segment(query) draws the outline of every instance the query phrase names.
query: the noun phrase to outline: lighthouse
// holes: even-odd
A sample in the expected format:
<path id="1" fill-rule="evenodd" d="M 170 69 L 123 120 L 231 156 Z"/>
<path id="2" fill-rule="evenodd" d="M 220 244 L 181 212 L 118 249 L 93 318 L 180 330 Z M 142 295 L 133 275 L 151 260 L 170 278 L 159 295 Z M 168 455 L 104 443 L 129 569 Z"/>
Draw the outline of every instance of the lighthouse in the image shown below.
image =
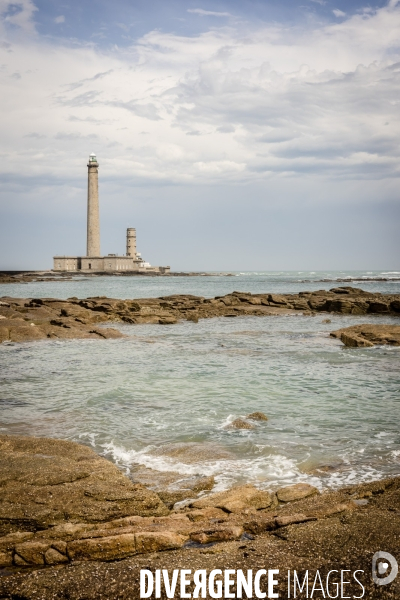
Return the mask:
<path id="1" fill-rule="evenodd" d="M 96 155 L 91 153 L 87 164 L 88 172 L 87 195 L 87 223 L 86 256 L 76 256 L 57 255 L 53 257 L 53 270 L 61 272 L 78 271 L 77 272 L 110 274 L 114 273 L 121 274 L 144 274 L 149 273 L 166 274 L 170 272 L 170 266 L 163 267 L 161 266 L 153 267 L 142 258 L 136 247 L 136 228 L 128 228 L 126 236 L 126 255 L 110 254 L 102 256 L 100 250 L 100 235 L 98 169 L 99 165 Z"/>
<path id="2" fill-rule="evenodd" d="M 98 183 L 98 169 L 99 165 L 97 161 L 96 155 L 92 153 L 89 157 L 89 160 L 87 165 L 88 169 L 87 211 L 87 257 L 100 257 L 100 231 L 99 208 Z"/>

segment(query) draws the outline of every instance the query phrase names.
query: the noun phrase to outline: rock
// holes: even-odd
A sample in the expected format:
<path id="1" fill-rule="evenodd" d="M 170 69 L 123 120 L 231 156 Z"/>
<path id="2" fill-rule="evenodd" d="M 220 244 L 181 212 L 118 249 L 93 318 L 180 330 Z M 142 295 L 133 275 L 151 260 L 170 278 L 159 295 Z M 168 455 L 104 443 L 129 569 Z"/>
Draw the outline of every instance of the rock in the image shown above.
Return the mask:
<path id="1" fill-rule="evenodd" d="M 390 303 L 390 307 L 393 312 L 400 312 L 400 300 L 395 300 Z"/>
<path id="2" fill-rule="evenodd" d="M 145 527 L 150 525 L 155 522 L 155 517 L 130 516 L 110 521 L 110 522 L 106 523 L 100 525 L 104 529 L 125 528 L 130 526 L 134 526 Z"/>
<path id="3" fill-rule="evenodd" d="M 260 412 L 254 412 L 250 414 L 248 414 L 246 418 L 254 420 L 263 421 L 268 421 L 268 418 L 264 413 Z"/>
<path id="4" fill-rule="evenodd" d="M 162 298 L 142 298 L 134 300 L 121 300 L 98 297 L 79 300 L 75 298 L 64 300 L 47 298 L 26 300 L 27 299 L 5 298 L 0 305 L 1 326 L 0 331 L 0 342 L 7 341 L 19 342 L 44 339 L 104 339 L 121 337 L 124 335 L 116 329 L 94 326 L 99 323 L 122 322 L 133 324 L 145 323 L 160 324 L 173 324 L 183 319 L 187 319 L 196 322 L 201 318 L 226 317 L 236 317 L 242 315 L 257 315 L 262 316 L 300 311 L 309 315 L 310 311 L 323 311 L 347 314 L 369 314 L 373 313 L 398 315 L 400 311 L 400 295 L 371 293 L 350 286 L 295 294 L 253 294 L 242 292 L 234 292 L 223 297 L 208 299 L 187 295 L 178 295 Z"/>
<path id="5" fill-rule="evenodd" d="M 345 346 L 350 347 L 373 347 L 374 345 L 373 343 L 366 339 L 360 336 L 358 336 L 354 334 L 350 334 L 350 335 L 344 332 L 341 335 L 341 340 L 344 344 Z"/>
<path id="6" fill-rule="evenodd" d="M 287 304 L 287 299 L 285 296 L 277 294 L 268 294 L 268 301 L 273 303 L 275 304 L 279 304 L 283 305 Z"/>
<path id="7" fill-rule="evenodd" d="M 240 512 L 248 508 L 259 510 L 267 508 L 273 503 L 273 496 L 267 491 L 261 491 L 252 485 L 245 485 L 233 488 L 225 492 L 216 493 L 198 500 L 190 504 L 194 508 L 201 509 L 211 507 L 219 508 L 229 513 L 235 512 Z"/>
<path id="8" fill-rule="evenodd" d="M 371 347 L 375 345 L 383 345 L 387 344 L 395 346 L 400 346 L 400 325 L 365 324 L 360 324 L 331 332 L 331 337 L 339 338 L 347 347 Z"/>
<path id="9" fill-rule="evenodd" d="M 77 540 L 68 543 L 67 548 L 68 557 L 72 560 L 112 560 L 125 558 L 136 554 L 136 544 L 135 533 L 90 539 Z"/>
<path id="10" fill-rule="evenodd" d="M 10 436 L 0 436 L 0 533 L 7 534 L 19 529 L 33 531 L 63 524 L 70 528 L 75 526 L 70 521 L 93 523 L 135 515 L 146 516 L 150 515 L 159 516 L 168 514 L 168 510 L 157 494 L 139 484 L 134 484 L 111 462 L 99 456 L 90 448 L 73 442 L 41 438 Z"/>
<path id="11" fill-rule="evenodd" d="M 27 541 L 29 542 L 24 542 L 15 546 L 15 551 L 27 564 L 36 565 L 45 565 L 45 554 L 49 548 L 50 544 L 36 541 Z"/>
<path id="12" fill-rule="evenodd" d="M 178 322 L 178 320 L 176 317 L 172 316 L 167 316 L 159 319 L 159 324 L 162 325 L 167 325 L 174 324 Z"/>
<path id="13" fill-rule="evenodd" d="M 207 491 L 212 489 L 215 484 L 215 479 L 212 475 L 208 477 L 195 477 L 182 479 L 181 476 L 178 481 L 172 484 L 165 490 L 157 492 L 162 501 L 171 509 L 175 503 L 180 502 L 188 498 L 192 498 L 198 495 L 202 491 Z"/>
<path id="14" fill-rule="evenodd" d="M 221 526 L 205 530 L 194 532 L 190 535 L 191 540 L 197 542 L 201 544 L 205 544 L 215 542 L 222 542 L 234 540 L 240 538 L 243 533 L 243 527 L 236 525 L 230 525 L 226 526 Z"/>
<path id="15" fill-rule="evenodd" d="M 17 566 L 25 567 L 28 566 L 32 566 L 21 557 L 17 554 L 15 552 L 13 559 L 14 564 Z"/>
<path id="16" fill-rule="evenodd" d="M 199 319 L 198 313 L 189 313 L 186 318 L 187 318 L 187 321 L 192 321 L 190 322 L 198 323 Z"/>
<path id="17" fill-rule="evenodd" d="M 275 520 L 277 528 L 283 527 L 294 524 L 317 520 L 316 517 L 310 517 L 303 514 L 293 514 L 295 515 L 290 515 L 278 517 Z"/>
<path id="18" fill-rule="evenodd" d="M 281 488 L 276 492 L 278 500 L 281 502 L 290 502 L 302 499 L 312 495 L 320 493 L 318 489 L 308 484 L 304 483 L 300 483 L 292 485 Z"/>
<path id="19" fill-rule="evenodd" d="M 56 543 L 64 544 L 68 541 L 80 538 L 88 531 L 94 529 L 97 525 L 84 523 L 69 523 L 67 522 L 36 533 L 35 538 L 43 538 L 51 540 L 50 543 L 57 549 Z M 66 546 L 60 546 L 65 553 Z"/>
<path id="20" fill-rule="evenodd" d="M 369 302 L 369 307 L 368 312 L 375 313 L 388 313 L 390 309 L 390 303 L 383 302 L 377 301 L 373 301 L 375 302 Z"/>
<path id="21" fill-rule="evenodd" d="M 227 516 L 225 512 L 221 509 L 212 507 L 201 509 L 193 510 L 187 513 L 187 517 L 193 522 L 211 519 L 224 520 Z"/>
<path id="22" fill-rule="evenodd" d="M 276 524 L 275 518 L 271 516 L 257 515 L 244 523 L 244 527 L 246 531 L 253 534 L 258 535 L 262 533 L 276 529 L 277 525 Z"/>
<path id="23" fill-rule="evenodd" d="M 326 324 L 331 323 L 331 319 L 326 319 L 322 320 L 322 323 Z"/>
<path id="24" fill-rule="evenodd" d="M 241 429 L 246 429 L 248 430 L 255 429 L 255 426 L 244 419 L 240 418 L 237 418 L 226 426 L 226 428 Z"/>
<path id="25" fill-rule="evenodd" d="M 30 565 L 16 554 L 15 565 L 21 566 L 19 574 L 15 568 L 1 572 L 6 577 L 0 577 L 0 599 L 52 600 L 64 598 L 71 600 L 98 600 L 102 598 L 131 598 L 138 586 L 141 569 L 146 568 L 154 573 L 156 569 L 166 569 L 170 575 L 175 568 L 201 569 L 209 571 L 214 568 L 242 570 L 263 568 L 266 562 L 285 573 L 290 565 L 303 573 L 308 569 L 325 574 L 339 565 L 364 571 L 365 597 L 372 598 L 376 596 L 376 588 L 368 574 L 371 568 L 371 557 L 377 548 L 383 548 L 396 556 L 400 531 L 400 518 L 398 509 L 400 498 L 400 477 L 352 486 L 303 499 L 297 503 L 284 505 L 279 510 L 279 515 L 262 513 L 249 517 L 227 515 L 224 523 L 191 523 L 192 529 L 182 539 L 189 539 L 190 534 L 206 535 L 199 540 L 204 544 L 192 543 L 161 555 L 151 551 L 155 547 L 152 543 L 147 546 L 148 554 L 125 559 L 105 562 L 102 557 L 94 562 L 76 560 L 65 569 L 62 564 L 43 568 L 22 568 Z M 219 539 L 227 536 L 229 526 L 243 526 L 247 532 L 258 537 L 246 536 L 240 540 L 212 542 L 207 546 L 207 540 L 216 539 L 216 530 L 225 530 L 225 535 L 218 534 Z M 171 518 L 155 517 L 152 527 L 163 527 Z M 347 596 L 360 596 L 360 585 L 346 588 Z M 360 506 L 354 505 L 353 498 L 372 498 L 367 504 Z M 388 589 L 389 596 L 397 599 L 396 588 Z M 145 516 L 141 522 L 147 526 L 151 519 Z M 253 531 L 246 525 L 257 521 Z M 281 587 L 279 594 L 285 596 L 285 588 Z M 274 525 L 281 527 L 284 531 L 274 530 Z M 277 539 L 268 534 L 268 530 L 276 535 Z M 289 526 L 301 522 L 302 526 Z"/>
<path id="26" fill-rule="evenodd" d="M 67 553 L 67 544 L 65 541 L 59 540 L 56 540 L 52 541 L 52 547 L 60 553 L 64 555 L 68 554 Z"/>
<path id="27" fill-rule="evenodd" d="M 45 556 L 45 563 L 48 565 L 53 565 L 60 564 L 68 562 L 68 557 L 64 554 L 61 553 L 57 550 L 53 548 L 50 548 L 46 551 Z"/>
<path id="28" fill-rule="evenodd" d="M 30 539 L 34 536 L 34 532 L 15 532 L 0 538 L 0 551 L 12 550 L 16 544 L 21 543 Z"/>
<path id="29" fill-rule="evenodd" d="M 12 552 L 4 552 L 0 551 L 0 568 L 3 567 L 11 566 L 13 562 L 13 556 Z"/>
<path id="30" fill-rule="evenodd" d="M 174 532 L 170 532 L 144 532 L 136 534 L 136 547 L 137 553 L 147 553 L 176 549 L 183 546 L 187 539 L 187 538 Z"/>

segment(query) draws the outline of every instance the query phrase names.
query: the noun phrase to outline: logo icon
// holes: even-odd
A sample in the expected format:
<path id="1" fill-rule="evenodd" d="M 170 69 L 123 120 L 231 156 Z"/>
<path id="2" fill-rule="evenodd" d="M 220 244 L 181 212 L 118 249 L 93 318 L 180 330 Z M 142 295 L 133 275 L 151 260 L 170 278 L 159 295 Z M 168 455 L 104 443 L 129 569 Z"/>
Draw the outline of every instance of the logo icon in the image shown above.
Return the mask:
<path id="1" fill-rule="evenodd" d="M 373 580 L 376 585 L 386 585 L 392 582 L 396 577 L 398 573 L 398 564 L 395 558 L 389 553 L 383 551 L 379 551 L 374 554 L 372 561 L 372 576 Z"/>

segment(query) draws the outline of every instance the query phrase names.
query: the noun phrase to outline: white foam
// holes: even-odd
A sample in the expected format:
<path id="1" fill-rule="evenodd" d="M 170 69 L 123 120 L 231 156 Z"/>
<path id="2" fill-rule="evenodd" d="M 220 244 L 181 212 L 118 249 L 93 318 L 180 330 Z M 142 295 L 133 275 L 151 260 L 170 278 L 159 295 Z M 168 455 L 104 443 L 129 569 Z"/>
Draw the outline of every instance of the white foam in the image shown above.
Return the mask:
<path id="1" fill-rule="evenodd" d="M 242 458 L 227 460 L 207 460 L 200 463 L 188 464 L 167 456 L 154 455 L 155 446 L 149 446 L 139 451 L 126 449 L 109 442 L 103 446 L 105 454 L 109 454 L 118 465 L 125 468 L 129 472 L 134 465 L 139 465 L 161 472 L 177 472 L 185 476 L 214 476 L 216 481 L 213 492 L 226 490 L 236 484 L 251 483 L 262 489 L 273 490 L 283 486 L 301 482 L 305 482 L 315 486 L 321 490 L 325 488 L 336 488 L 358 482 L 366 482 L 382 478 L 384 474 L 372 466 L 355 464 L 347 457 L 342 457 L 345 465 L 342 469 L 329 473 L 319 475 L 303 473 L 299 469 L 295 461 L 280 454 L 248 458 Z M 393 457 L 396 458 L 400 452 L 393 451 Z"/>

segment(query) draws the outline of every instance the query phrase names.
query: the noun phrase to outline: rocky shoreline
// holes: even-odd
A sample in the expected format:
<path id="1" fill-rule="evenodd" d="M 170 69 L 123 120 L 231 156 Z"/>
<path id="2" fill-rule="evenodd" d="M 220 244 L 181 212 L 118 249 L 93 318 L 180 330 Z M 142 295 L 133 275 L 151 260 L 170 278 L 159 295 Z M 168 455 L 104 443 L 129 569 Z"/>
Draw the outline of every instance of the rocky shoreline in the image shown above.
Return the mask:
<path id="1" fill-rule="evenodd" d="M 260 316 L 269 316 L 290 314 L 309 315 L 329 313 L 356 315 L 373 315 L 400 316 L 400 294 L 371 293 L 349 286 L 311 292 L 306 291 L 295 294 L 254 294 L 243 292 L 235 292 L 210 299 L 191 295 L 175 295 L 156 298 L 144 298 L 123 300 L 101 297 L 79 299 L 75 297 L 64 300 L 49 298 L 21 299 L 2 296 L 0 300 L 0 342 L 16 342 L 51 339 L 104 339 L 124 337 L 120 331 L 108 326 L 112 323 L 140 324 L 145 323 L 168 325 L 184 320 L 197 323 L 201 319 L 217 317 Z M 369 336 L 365 346 L 375 343 L 391 343 L 398 346 L 399 336 L 396 326 L 386 326 L 392 328 L 381 335 Z M 345 343 L 347 338 L 333 333 Z"/>
<path id="2" fill-rule="evenodd" d="M 372 586 L 370 571 L 372 553 L 382 549 L 398 555 L 400 532 L 400 477 L 347 487 L 336 491 L 320 491 L 306 483 L 289 486 L 273 491 L 260 490 L 251 485 L 240 486 L 224 492 L 190 492 L 186 505 L 169 508 L 157 493 L 123 475 L 117 467 L 85 446 L 72 442 L 43 438 L 0 436 L 0 576 L 0 600 L 61 599 L 139 598 L 139 569 L 248 569 L 266 568 L 289 569 L 365 569 L 368 575 L 363 583 L 370 592 L 369 598 L 395 598 L 400 591 L 396 581 L 378 593 Z"/>

